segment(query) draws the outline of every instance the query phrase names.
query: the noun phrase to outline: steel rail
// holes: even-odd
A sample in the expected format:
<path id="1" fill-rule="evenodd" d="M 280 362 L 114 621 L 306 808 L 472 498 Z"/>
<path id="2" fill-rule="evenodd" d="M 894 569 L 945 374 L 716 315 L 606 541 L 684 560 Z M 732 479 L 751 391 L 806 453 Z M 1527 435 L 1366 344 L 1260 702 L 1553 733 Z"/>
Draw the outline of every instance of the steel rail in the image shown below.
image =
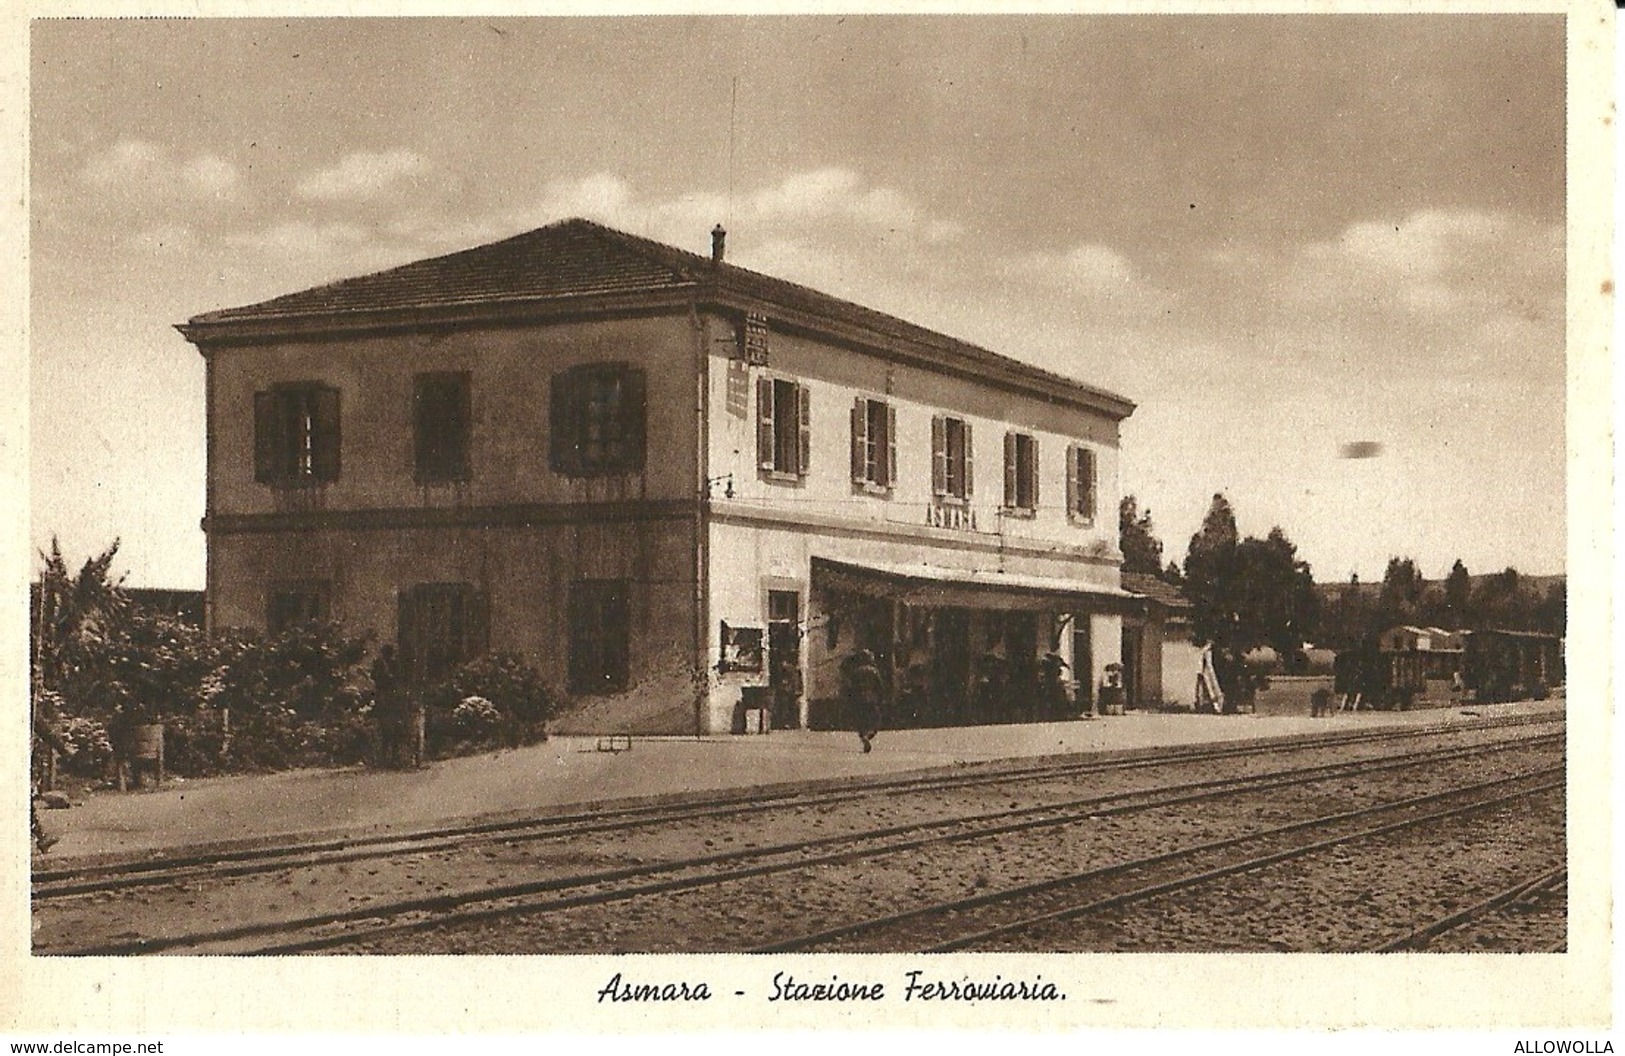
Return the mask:
<path id="1" fill-rule="evenodd" d="M 918 906 L 891 914 L 846 923 L 836 927 L 758 946 L 747 952 L 778 953 L 810 950 L 847 938 L 863 935 L 941 915 L 960 913 L 1083 884 L 1112 879 L 1122 875 L 1305 830 L 1324 827 L 1381 812 L 1422 805 L 1450 796 L 1502 786 L 1509 778 L 1498 779 L 1405 800 L 1379 804 L 1333 815 L 1327 815 L 1257 832 L 1225 838 L 1136 859 L 968 897 Z M 1552 767 L 1515 776 L 1512 780 L 1561 770 Z"/>
<path id="2" fill-rule="evenodd" d="M 1532 896 L 1542 894 L 1567 880 L 1568 870 L 1565 866 L 1549 870 L 1531 878 L 1526 878 L 1462 909 L 1409 932 L 1395 939 L 1372 948 L 1370 952 L 1395 952 L 1424 949 L 1434 939 L 1483 918 L 1507 906 Z"/>
<path id="3" fill-rule="evenodd" d="M 1091 902 L 1021 920 L 930 947 L 923 952 L 933 953 L 963 950 L 992 940 L 1027 931 L 1039 925 L 1066 920 L 1200 885 L 1335 847 L 1438 821 L 1451 819 L 1564 787 L 1564 781 L 1558 780 L 1541 785 L 1343 835 L 1316 841 L 1167 881 L 1148 885 Z M 1550 768 L 1547 773 L 1561 773 L 1563 768 Z M 1504 787 L 1504 780 L 1485 784 Z"/>
<path id="4" fill-rule="evenodd" d="M 380 904 L 292 920 L 247 924 L 209 932 L 150 938 L 56 952 L 66 955 L 99 955 L 159 952 L 166 949 L 196 947 L 410 914 L 441 913 L 446 915 L 259 948 L 249 952 L 301 953 L 392 934 L 499 917 L 551 911 L 708 886 L 746 878 L 909 851 L 941 842 L 960 842 L 1033 829 L 1062 826 L 1089 819 L 1313 782 L 1490 755 L 1558 739 L 1558 735 L 1481 745 L 1432 749 L 1379 760 L 1363 759 L 1094 796 L 1062 804 L 1045 804 L 965 817 L 931 820 L 659 863 Z M 719 866 L 735 866 L 722 871 L 537 902 L 472 909 L 466 906 L 565 891 Z M 783 861 L 762 860 L 900 836 L 910 839 Z M 758 864 L 740 867 L 733 864 L 754 859 Z M 974 826 L 958 833 L 940 830 Z"/>
<path id="5" fill-rule="evenodd" d="M 383 834 L 42 871 L 34 875 L 33 898 L 39 901 L 196 879 L 227 878 L 304 867 L 450 849 L 482 842 L 526 842 L 742 814 L 785 804 L 800 807 L 845 802 L 884 792 L 920 793 L 1019 781 L 1050 780 L 1179 764 L 1245 758 L 1269 753 L 1318 751 L 1361 744 L 1535 725 L 1561 725 L 1563 716 L 1513 716 L 1470 724 L 1435 724 L 1408 730 L 1342 731 L 1309 741 L 1190 746 L 1115 759 L 1096 759 L 955 774 L 933 774 L 853 783 L 838 778 L 829 791 L 805 790 L 762 796 L 747 792 L 672 804 L 651 804 L 539 818 L 485 822 L 404 833 Z"/>

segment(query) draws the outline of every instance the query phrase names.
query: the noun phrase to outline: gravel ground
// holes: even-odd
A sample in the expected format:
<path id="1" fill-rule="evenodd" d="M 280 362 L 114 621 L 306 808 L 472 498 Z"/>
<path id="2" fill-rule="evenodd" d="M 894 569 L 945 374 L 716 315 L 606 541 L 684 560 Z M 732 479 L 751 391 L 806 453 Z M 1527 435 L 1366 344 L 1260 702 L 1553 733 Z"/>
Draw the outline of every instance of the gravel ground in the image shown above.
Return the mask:
<path id="1" fill-rule="evenodd" d="M 1065 921 L 994 948 L 1072 952 L 1104 950 L 1174 952 L 1246 951 L 1351 952 L 1368 949 L 1458 910 L 1545 869 L 1564 858 L 1564 800 L 1560 790 L 1485 813 L 1409 829 L 1356 844 L 1345 845 L 1198 888 L 1163 896 L 1079 920 Z M 1562 935 L 1549 927 L 1561 914 L 1543 916 L 1548 930 L 1498 931 L 1506 941 L 1521 942 L 1501 949 L 1541 950 Z"/>
<path id="2" fill-rule="evenodd" d="M 696 952 L 739 950 L 819 930 L 841 921 L 883 914 L 926 903 L 962 897 L 1251 832 L 1305 818 L 1413 796 L 1557 762 L 1562 752 L 1555 748 L 1456 763 L 1443 763 L 1361 778 L 1328 780 L 1293 789 L 1235 795 L 1212 801 L 1076 822 L 1067 826 L 956 843 L 936 844 L 905 853 L 848 863 L 824 865 L 623 902 L 526 915 L 388 937 L 342 948 L 348 952 L 416 953 L 429 952 L 529 953 Z M 1194 948 L 1277 949 L 1254 936 L 1251 945 L 1236 945 L 1222 932 Z M 1020 943 L 1022 949 L 1060 949 L 1055 938 Z M 918 949 L 932 942 L 928 935 L 885 948 Z M 1199 898 L 1197 917 L 1212 917 L 1210 900 Z M 1306 949 L 1328 949 L 1321 934 Z M 1290 879 L 1299 867 L 1290 863 L 1279 870 Z M 1116 939 L 1089 948 L 1124 948 Z M 1185 948 L 1153 941 L 1147 948 Z"/>
<path id="3" fill-rule="evenodd" d="M 653 825 L 617 832 L 529 841 L 473 842 L 455 849 L 298 868 L 234 878 L 194 880 L 41 902 L 34 910 L 35 951 L 227 928 L 247 922 L 290 920 L 412 898 L 478 890 L 497 885 L 643 865 L 821 837 L 1145 789 L 1180 782 L 1249 775 L 1317 763 L 1375 758 L 1427 746 L 1484 744 L 1521 737 L 1522 730 L 1454 731 L 1413 741 L 1262 754 L 1235 760 L 1190 763 L 1048 780 L 1021 779 L 948 791 L 880 794 L 834 805 L 776 808 L 767 813 Z M 895 884 L 934 895 L 962 883 L 1004 881 L 1034 866 L 1006 859 L 1002 841 L 980 851 L 971 846 L 957 852 L 975 860 L 969 869 L 951 868 L 949 881 L 932 866 L 856 864 L 842 869 L 834 882 L 863 884 L 866 873 L 904 873 L 906 882 L 889 875 L 874 897 L 888 900 Z M 1255 821 L 1265 821 L 1314 804 L 1337 804 L 1348 793 L 1343 787 L 1313 788 L 1261 796 Z M 1181 839 L 1232 828 L 1186 809 L 1148 815 L 1132 832 L 1160 826 L 1160 839 L 1176 833 Z M 1078 843 L 1078 852 L 1101 856 L 1141 844 L 1107 824 L 1092 824 L 1100 831 Z M 806 882 L 771 876 L 755 883 L 784 888 L 796 903 L 809 897 Z M 1412 787 L 1419 773 L 1375 777 L 1394 789 Z M 588 928 L 580 936 L 596 950 L 604 949 L 605 935 Z M 1041 842 L 1029 856 L 1043 862 L 1049 855 Z M 808 917 L 793 904 L 784 908 L 792 920 Z"/>
<path id="4" fill-rule="evenodd" d="M 1566 885 L 1558 886 L 1524 902 L 1514 903 L 1435 938 L 1427 946 L 1427 952 L 1511 953 L 1522 952 L 1548 952 L 1566 938 L 1568 905 Z"/>

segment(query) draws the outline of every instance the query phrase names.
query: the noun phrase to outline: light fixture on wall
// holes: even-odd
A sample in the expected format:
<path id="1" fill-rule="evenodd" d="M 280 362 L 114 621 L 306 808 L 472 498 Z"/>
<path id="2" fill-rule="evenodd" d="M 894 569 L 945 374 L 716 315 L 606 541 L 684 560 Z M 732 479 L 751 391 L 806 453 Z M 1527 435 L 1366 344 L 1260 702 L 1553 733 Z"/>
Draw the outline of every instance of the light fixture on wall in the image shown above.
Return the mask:
<path id="1" fill-rule="evenodd" d="M 707 497 L 710 497 L 711 490 L 719 483 L 725 483 L 724 498 L 731 499 L 735 497 L 733 473 L 725 475 L 709 478 L 707 482 Z"/>

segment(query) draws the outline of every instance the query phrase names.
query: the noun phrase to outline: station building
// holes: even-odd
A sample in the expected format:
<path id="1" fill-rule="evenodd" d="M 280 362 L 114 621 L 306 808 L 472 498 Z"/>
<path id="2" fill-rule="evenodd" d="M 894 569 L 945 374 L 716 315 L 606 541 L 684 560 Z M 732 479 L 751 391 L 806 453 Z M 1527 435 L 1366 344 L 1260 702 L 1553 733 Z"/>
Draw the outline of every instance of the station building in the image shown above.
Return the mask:
<path id="1" fill-rule="evenodd" d="M 207 370 L 207 624 L 275 630 L 302 619 L 331 618 L 397 643 L 411 673 L 427 679 L 486 649 L 523 653 L 571 698 L 561 731 L 703 734 L 742 729 L 741 702 L 766 700 L 774 727 L 833 725 L 843 659 L 869 649 L 890 684 L 898 723 L 949 724 L 1037 718 L 1029 703 L 1042 657 L 1054 652 L 1085 695 L 1123 655 L 1124 621 L 1145 613 L 1143 597 L 1122 589 L 1117 539 L 1119 425 L 1134 409 L 1128 399 L 840 299 L 726 263 L 720 227 L 705 257 L 574 218 L 488 245 L 193 318 L 178 328 L 203 354 Z"/>

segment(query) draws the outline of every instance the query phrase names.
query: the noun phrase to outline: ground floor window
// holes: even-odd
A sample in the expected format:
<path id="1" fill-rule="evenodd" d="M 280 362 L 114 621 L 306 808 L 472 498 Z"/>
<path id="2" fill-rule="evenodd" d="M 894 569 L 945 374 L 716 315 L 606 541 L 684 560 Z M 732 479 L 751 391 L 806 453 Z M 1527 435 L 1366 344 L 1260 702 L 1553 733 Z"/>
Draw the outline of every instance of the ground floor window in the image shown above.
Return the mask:
<path id="1" fill-rule="evenodd" d="M 604 694 L 625 691 L 629 680 L 630 627 L 627 583 L 623 580 L 583 580 L 571 585 L 568 604 L 569 641 L 569 680 L 571 692 L 581 694 Z"/>
<path id="2" fill-rule="evenodd" d="M 469 583 L 430 583 L 419 584 L 402 591 L 399 597 L 398 647 L 402 661 L 411 677 L 426 680 L 438 679 L 459 665 L 483 653 L 488 648 L 487 596 Z"/>
<path id="3" fill-rule="evenodd" d="M 268 633 L 274 636 L 305 623 L 324 621 L 330 618 L 330 587 L 326 581 L 286 581 L 273 584 L 268 596 L 266 625 Z"/>

